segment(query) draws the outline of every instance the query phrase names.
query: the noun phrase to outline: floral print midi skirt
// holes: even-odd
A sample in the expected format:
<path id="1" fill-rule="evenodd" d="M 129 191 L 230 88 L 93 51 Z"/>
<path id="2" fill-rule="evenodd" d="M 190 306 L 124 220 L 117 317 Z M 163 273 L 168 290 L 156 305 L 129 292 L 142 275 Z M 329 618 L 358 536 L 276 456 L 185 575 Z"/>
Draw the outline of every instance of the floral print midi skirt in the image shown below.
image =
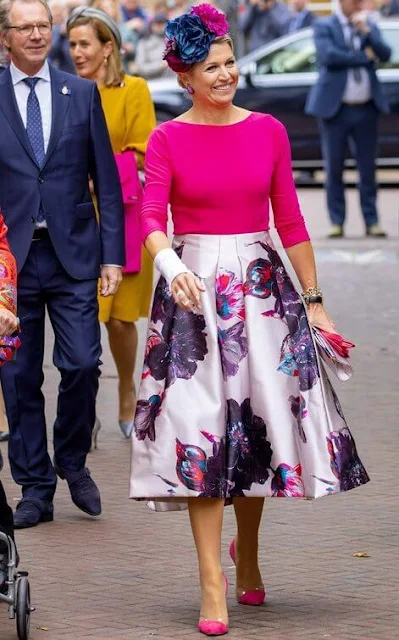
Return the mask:
<path id="1" fill-rule="evenodd" d="M 202 279 L 206 290 L 202 295 L 200 313 L 184 312 L 174 302 L 163 277 L 159 278 L 154 294 L 132 440 L 130 498 L 145 499 L 156 510 L 185 509 L 187 497 L 210 497 L 221 498 L 275 496 L 280 497 L 313 498 L 345 491 L 366 483 L 369 479 L 360 459 L 337 397 L 319 359 L 303 304 L 267 232 L 226 236 L 188 235 L 175 237 L 173 246 L 186 265 Z"/>

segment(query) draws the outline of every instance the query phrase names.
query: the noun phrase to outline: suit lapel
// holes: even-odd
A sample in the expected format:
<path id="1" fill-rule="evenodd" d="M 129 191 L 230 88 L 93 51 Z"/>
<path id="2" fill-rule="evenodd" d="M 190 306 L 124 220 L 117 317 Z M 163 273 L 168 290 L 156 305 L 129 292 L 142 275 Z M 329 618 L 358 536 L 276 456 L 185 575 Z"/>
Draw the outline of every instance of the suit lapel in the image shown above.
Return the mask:
<path id="1" fill-rule="evenodd" d="M 44 162 L 44 166 L 46 165 L 57 145 L 63 126 L 70 103 L 71 95 L 67 85 L 67 76 L 50 66 L 50 67 L 52 102 L 52 121 L 50 138 Z"/>
<path id="2" fill-rule="evenodd" d="M 343 30 L 340 22 L 338 17 L 335 14 L 332 18 L 333 22 L 332 22 L 334 30 L 336 34 L 339 44 L 348 49 L 345 39 Z"/>
<path id="3" fill-rule="evenodd" d="M 9 68 L 0 74 L 0 108 L 3 112 L 9 123 L 26 152 L 37 166 L 37 162 L 26 132 L 19 110 L 16 99 Z"/>

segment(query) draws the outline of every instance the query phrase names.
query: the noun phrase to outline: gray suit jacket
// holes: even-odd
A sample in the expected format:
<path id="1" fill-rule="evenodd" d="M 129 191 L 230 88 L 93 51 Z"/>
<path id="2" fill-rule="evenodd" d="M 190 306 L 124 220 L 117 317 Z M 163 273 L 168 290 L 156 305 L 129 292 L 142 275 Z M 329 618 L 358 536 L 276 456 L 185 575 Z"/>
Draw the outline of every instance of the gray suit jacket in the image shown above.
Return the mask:
<path id="1" fill-rule="evenodd" d="M 270 9 L 266 11 L 252 5 L 248 5 L 245 10 L 239 17 L 239 25 L 243 32 L 249 39 L 249 51 L 252 51 L 261 46 L 285 34 L 291 18 L 291 12 L 284 3 L 277 0 L 276 4 Z"/>

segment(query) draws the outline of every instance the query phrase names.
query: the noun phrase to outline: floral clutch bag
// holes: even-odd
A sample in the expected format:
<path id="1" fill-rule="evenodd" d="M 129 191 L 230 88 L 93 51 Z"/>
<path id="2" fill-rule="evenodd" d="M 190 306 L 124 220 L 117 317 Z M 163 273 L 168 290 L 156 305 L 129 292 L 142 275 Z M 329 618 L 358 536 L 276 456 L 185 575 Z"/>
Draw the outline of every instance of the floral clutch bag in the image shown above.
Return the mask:
<path id="1" fill-rule="evenodd" d="M 21 341 L 18 335 L 15 334 L 10 336 L 0 336 L 0 367 L 4 365 L 7 362 L 15 359 L 17 349 L 21 346 Z"/>
<path id="2" fill-rule="evenodd" d="M 349 361 L 349 350 L 355 346 L 353 343 L 345 339 L 340 334 L 329 333 L 315 327 L 312 327 L 314 338 L 320 357 L 325 363 L 335 374 L 339 380 L 344 381 L 348 380 L 351 376 L 353 372 L 353 368 Z"/>

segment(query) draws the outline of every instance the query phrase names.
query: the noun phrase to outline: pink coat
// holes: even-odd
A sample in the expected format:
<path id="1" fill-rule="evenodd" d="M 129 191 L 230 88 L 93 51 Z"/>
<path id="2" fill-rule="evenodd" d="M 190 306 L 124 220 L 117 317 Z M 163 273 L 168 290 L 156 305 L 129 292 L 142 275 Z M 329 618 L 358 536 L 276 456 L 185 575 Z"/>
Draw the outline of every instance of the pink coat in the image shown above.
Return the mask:
<path id="1" fill-rule="evenodd" d="M 142 203 L 143 190 L 140 181 L 135 157 L 133 152 L 129 150 L 119 154 L 115 154 L 115 158 L 117 165 L 122 189 L 125 217 L 125 236 L 126 258 L 126 264 L 123 270 L 124 273 L 136 273 L 140 271 L 141 267 L 141 252 L 140 211 Z"/>

